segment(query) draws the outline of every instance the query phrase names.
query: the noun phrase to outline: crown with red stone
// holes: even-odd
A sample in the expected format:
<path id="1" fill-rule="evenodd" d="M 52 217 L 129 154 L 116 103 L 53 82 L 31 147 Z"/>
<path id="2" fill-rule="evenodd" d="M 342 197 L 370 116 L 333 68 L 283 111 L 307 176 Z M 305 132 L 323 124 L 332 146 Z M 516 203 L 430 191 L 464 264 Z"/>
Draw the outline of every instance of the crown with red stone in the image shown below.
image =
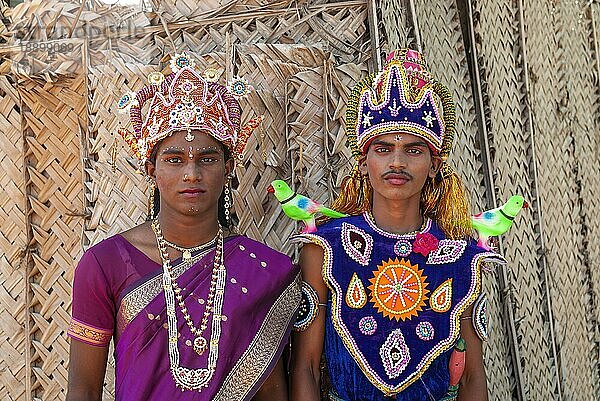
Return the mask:
<path id="1" fill-rule="evenodd" d="M 377 136 L 393 132 L 404 132 L 418 136 L 426 140 L 433 152 L 440 155 L 443 159 L 447 158 L 451 149 L 454 135 L 455 117 L 454 102 L 450 93 L 444 85 L 434 79 L 427 69 L 423 56 L 414 50 L 405 49 L 392 52 L 389 56 L 385 68 L 377 74 L 368 77 L 359 82 L 352 91 L 348 104 L 346 119 L 346 129 L 349 143 L 355 157 L 359 157 L 366 152 L 371 141 Z"/>
<path id="2" fill-rule="evenodd" d="M 175 132 L 187 131 L 186 139 L 193 140 L 192 130 L 198 130 L 208 133 L 228 147 L 234 156 L 240 159 L 248 139 L 252 132 L 262 121 L 262 116 L 251 120 L 240 128 L 241 109 L 237 99 L 247 95 L 252 88 L 243 78 L 236 78 L 227 86 L 217 83 L 220 73 L 214 69 L 207 69 L 202 76 L 195 68 L 195 61 L 184 53 L 175 55 L 170 64 L 171 73 L 165 76 L 160 72 L 153 72 L 148 77 L 149 84 L 136 93 L 131 92 L 124 95 L 118 102 L 119 111 L 128 112 L 133 130 L 120 129 L 119 133 L 130 147 L 142 167 L 151 154 L 154 147 L 159 141 Z M 146 118 L 142 117 L 142 108 L 149 101 Z"/>

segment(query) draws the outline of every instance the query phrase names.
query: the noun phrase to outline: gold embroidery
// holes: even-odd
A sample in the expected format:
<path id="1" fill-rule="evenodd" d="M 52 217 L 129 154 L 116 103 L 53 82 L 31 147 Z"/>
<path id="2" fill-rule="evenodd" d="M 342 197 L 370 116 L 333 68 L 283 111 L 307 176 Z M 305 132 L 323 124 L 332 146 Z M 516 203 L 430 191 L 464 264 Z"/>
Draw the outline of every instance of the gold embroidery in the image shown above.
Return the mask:
<path id="1" fill-rule="evenodd" d="M 70 324 L 67 334 L 73 338 L 74 338 L 93 345 L 104 346 L 108 345 L 112 336 L 112 331 L 101 329 L 91 326 L 72 318 Z"/>
<path id="2" fill-rule="evenodd" d="M 290 324 L 294 318 L 301 299 L 301 277 L 299 273 L 296 278 L 279 297 L 267 314 L 259 330 L 251 343 L 226 378 L 221 388 L 212 401 L 245 400 L 249 392 L 263 375 L 268 366 L 272 363 L 277 351 Z"/>
<path id="3" fill-rule="evenodd" d="M 162 274 L 157 274 L 133 290 L 122 299 L 117 314 L 117 333 L 122 333 L 130 322 L 162 291 Z M 182 262 L 173 267 L 173 276 L 175 279 L 182 275 L 190 267 L 196 263 L 202 258 L 206 256 L 212 250 L 208 250 L 195 256 L 192 260 L 190 265 Z"/>

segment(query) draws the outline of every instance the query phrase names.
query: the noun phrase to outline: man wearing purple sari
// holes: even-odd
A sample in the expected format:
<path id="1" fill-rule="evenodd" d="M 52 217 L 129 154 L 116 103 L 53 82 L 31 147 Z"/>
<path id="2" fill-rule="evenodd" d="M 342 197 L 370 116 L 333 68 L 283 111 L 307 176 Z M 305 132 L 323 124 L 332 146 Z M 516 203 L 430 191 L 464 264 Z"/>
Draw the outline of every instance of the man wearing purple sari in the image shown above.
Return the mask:
<path id="1" fill-rule="evenodd" d="M 92 247 L 85 253 L 75 271 L 73 290 L 73 314 L 68 334 L 71 338 L 68 401 L 101 399 L 110 339 L 114 339 L 116 368 L 115 387 L 117 401 L 203 400 L 287 400 L 287 389 L 281 355 L 288 338 L 300 298 L 298 270 L 286 256 L 260 243 L 230 231 L 231 181 L 236 157 L 240 159 L 249 135 L 261 120 L 255 119 L 240 128 L 241 112 L 237 98 L 246 95 L 249 88 L 244 79 L 237 79 L 226 87 L 217 83 L 213 69 L 200 74 L 187 54 L 180 54 L 171 61 L 171 74 L 152 73 L 148 78 L 150 84 L 137 93 L 126 94 L 119 102 L 119 108 L 129 113 L 133 131 L 119 131 L 140 162 L 141 168 L 155 188 L 148 221 L 125 232 L 111 237 Z M 146 117 L 142 119 L 142 106 L 148 105 Z"/>

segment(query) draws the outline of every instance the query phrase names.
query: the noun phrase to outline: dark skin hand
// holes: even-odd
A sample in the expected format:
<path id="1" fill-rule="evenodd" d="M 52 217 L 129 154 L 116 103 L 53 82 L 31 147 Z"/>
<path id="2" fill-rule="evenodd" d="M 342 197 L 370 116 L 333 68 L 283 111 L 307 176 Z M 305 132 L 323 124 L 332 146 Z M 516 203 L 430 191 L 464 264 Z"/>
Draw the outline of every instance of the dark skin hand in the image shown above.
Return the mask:
<path id="1" fill-rule="evenodd" d="M 325 309 L 321 307 L 318 316 L 304 332 L 293 332 L 292 343 L 291 378 L 290 401 L 320 401 L 320 364 L 323 347 L 325 328 Z M 321 276 L 321 270 L 323 258 L 323 251 L 321 247 L 311 244 L 305 244 L 302 249 L 299 263 L 301 267 L 303 280 L 311 285 L 317 292 L 319 299 L 319 303 L 326 303 L 328 290 Z"/>
<path id="2" fill-rule="evenodd" d="M 108 355 L 108 347 L 99 347 L 86 344 L 80 341 L 71 340 L 68 382 L 68 388 L 66 401 L 102 401 L 102 388 L 105 374 Z"/>
<path id="3" fill-rule="evenodd" d="M 460 385 L 458 401 L 488 401 L 486 377 L 483 358 L 482 342 L 475 332 L 472 323 L 470 319 L 463 319 L 461 322 L 461 336 L 465 341 L 467 345 L 465 361 L 465 369 L 460 381 Z M 472 316 L 472 305 L 463 314 L 463 316 Z"/>

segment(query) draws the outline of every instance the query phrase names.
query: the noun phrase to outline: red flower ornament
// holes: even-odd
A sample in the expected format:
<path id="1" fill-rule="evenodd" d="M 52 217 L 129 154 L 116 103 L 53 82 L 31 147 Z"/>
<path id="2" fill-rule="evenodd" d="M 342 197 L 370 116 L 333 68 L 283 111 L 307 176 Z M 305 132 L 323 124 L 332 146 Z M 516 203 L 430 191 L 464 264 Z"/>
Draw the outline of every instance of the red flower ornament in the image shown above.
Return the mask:
<path id="1" fill-rule="evenodd" d="M 435 236 L 430 233 L 418 233 L 414 242 L 413 243 L 413 252 L 421 254 L 426 257 L 430 252 L 435 250 L 438 248 L 439 240 Z"/>

